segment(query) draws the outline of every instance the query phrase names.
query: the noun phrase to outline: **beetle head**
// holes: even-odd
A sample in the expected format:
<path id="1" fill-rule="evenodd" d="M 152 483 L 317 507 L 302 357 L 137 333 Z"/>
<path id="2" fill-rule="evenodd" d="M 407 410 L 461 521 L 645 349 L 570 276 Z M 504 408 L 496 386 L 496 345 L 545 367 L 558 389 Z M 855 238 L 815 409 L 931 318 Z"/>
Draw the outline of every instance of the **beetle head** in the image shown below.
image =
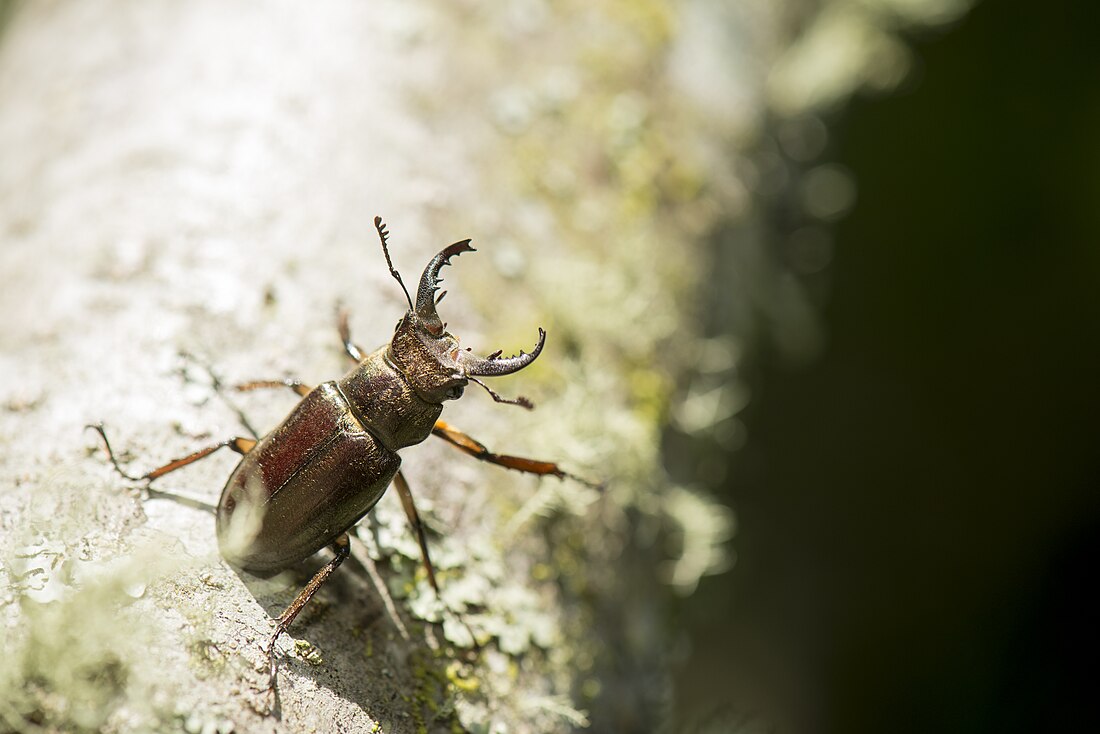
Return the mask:
<path id="1" fill-rule="evenodd" d="M 449 246 L 433 257 L 425 269 L 420 280 L 415 305 L 405 290 L 410 309 L 398 324 L 389 349 L 389 356 L 421 398 L 429 402 L 438 403 L 460 397 L 469 381 L 473 381 L 485 388 L 496 401 L 533 407 L 525 398 L 510 400 L 501 397 L 476 378 L 511 374 L 527 366 L 537 358 L 544 345 L 546 333 L 540 327 L 538 342 L 532 352 L 504 358 L 499 351 L 487 357 L 481 357 L 461 348 L 458 339 L 448 332 L 436 309 L 446 292 L 436 296 L 441 280 L 438 273 L 452 258 L 464 252 L 475 252 L 468 239 Z M 376 217 L 375 221 L 392 275 L 401 283 L 401 279 L 390 262 L 387 247 L 387 232 L 380 218 Z"/>

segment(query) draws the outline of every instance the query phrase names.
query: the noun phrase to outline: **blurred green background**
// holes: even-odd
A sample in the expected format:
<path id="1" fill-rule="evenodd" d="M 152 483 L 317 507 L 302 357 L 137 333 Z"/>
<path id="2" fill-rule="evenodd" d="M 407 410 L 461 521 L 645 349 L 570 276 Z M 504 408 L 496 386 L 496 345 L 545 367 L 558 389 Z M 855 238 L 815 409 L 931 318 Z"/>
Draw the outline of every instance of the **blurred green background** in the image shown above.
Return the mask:
<path id="1" fill-rule="evenodd" d="M 1096 704 L 1099 608 L 1094 588 L 1100 552 L 1100 451 L 1096 448 L 1100 363 L 1100 53 L 1095 36 L 1100 20 L 1095 3 L 984 2 L 952 28 L 910 39 L 919 64 L 902 90 L 886 98 L 859 98 L 830 126 L 834 137 L 825 156 L 851 170 L 859 200 L 835 232 L 832 267 L 805 279 L 824 304 L 825 345 L 816 359 L 793 364 L 765 346 L 757 353 L 745 448 L 731 455 L 721 495 L 738 513 L 737 564 L 731 573 L 706 579 L 681 610 L 693 647 L 677 685 L 685 712 L 709 711 L 724 701 L 783 730 L 813 732 L 1100 731 Z"/>

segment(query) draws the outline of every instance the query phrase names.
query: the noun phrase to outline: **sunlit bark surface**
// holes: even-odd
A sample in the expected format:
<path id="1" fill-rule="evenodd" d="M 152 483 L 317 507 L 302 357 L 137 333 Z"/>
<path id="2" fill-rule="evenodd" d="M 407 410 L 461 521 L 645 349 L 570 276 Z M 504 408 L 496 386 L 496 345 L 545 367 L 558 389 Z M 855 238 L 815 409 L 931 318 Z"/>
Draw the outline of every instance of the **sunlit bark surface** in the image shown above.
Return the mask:
<path id="1" fill-rule="evenodd" d="M 886 32 L 886 2 L 798 4 L 804 25 L 764 0 L 717 11 L 700 2 L 510 4 L 134 2 L 17 3 L 0 40 L 0 646 L 0 730 L 170 731 L 557 731 L 591 725 L 598 731 L 651 731 L 668 711 L 673 642 L 662 607 L 671 590 L 690 594 L 701 576 L 729 568 L 732 518 L 699 488 L 714 478 L 700 461 L 688 478 L 670 479 L 661 459 L 662 436 L 672 430 L 728 451 L 744 439 L 737 415 L 749 398 L 737 368 L 762 319 L 791 353 L 814 349 L 813 305 L 769 250 L 767 206 L 785 192 L 822 228 L 842 213 L 854 194 L 842 171 L 822 170 L 804 187 L 825 132 L 815 114 L 862 86 L 888 87 L 904 74 L 904 52 Z M 437 441 L 405 451 L 405 469 L 427 524 L 448 614 L 431 593 L 397 497 L 386 496 L 353 540 L 351 557 L 278 645 L 282 671 L 277 708 L 266 712 L 263 646 L 276 616 L 324 558 L 267 581 L 235 572 L 219 559 L 209 511 L 236 459 L 228 451 L 163 478 L 155 485 L 198 501 L 148 499 L 112 471 L 87 424 L 104 420 L 121 461 L 136 474 L 227 437 L 271 430 L 295 403 L 290 390 L 219 396 L 213 384 L 293 376 L 310 385 L 336 378 L 348 368 L 335 330 L 334 305 L 347 304 L 355 340 L 368 349 L 387 341 L 406 301 L 382 261 L 372 220 L 379 213 L 390 224 L 393 259 L 409 284 L 442 246 L 470 236 L 478 249 L 445 271 L 449 296 L 439 309 L 450 330 L 481 354 L 532 348 L 539 325 L 550 333 L 538 363 L 493 387 L 534 399 L 536 411 L 495 404 L 475 386 L 444 417 L 498 451 L 554 460 L 607 486 L 602 494 L 578 482 L 533 479 L 477 463 Z M 811 248 L 804 257 L 824 268 L 828 257 Z M 732 244 L 713 233 L 738 231 Z"/>

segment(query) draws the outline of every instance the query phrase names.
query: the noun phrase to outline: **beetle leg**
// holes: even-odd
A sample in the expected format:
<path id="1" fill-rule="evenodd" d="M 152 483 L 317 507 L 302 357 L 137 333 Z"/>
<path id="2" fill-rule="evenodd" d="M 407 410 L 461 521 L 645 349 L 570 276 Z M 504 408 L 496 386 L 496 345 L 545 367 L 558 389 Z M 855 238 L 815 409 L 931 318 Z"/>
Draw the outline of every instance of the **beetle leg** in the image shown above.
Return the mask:
<path id="1" fill-rule="evenodd" d="M 140 476 L 133 476 L 125 472 L 119 464 L 108 440 L 102 422 L 85 426 L 96 431 L 102 439 L 113 467 L 121 476 L 129 480 L 151 482 L 159 477 L 202 459 L 220 449 L 226 447 L 230 448 L 240 454 L 246 454 L 256 445 L 257 441 L 252 439 L 240 437 L 232 438 L 196 451 L 186 456 L 169 462 Z"/>
<path id="2" fill-rule="evenodd" d="M 304 397 L 309 394 L 314 387 L 307 385 L 294 378 L 286 378 L 281 380 L 257 380 L 234 385 L 234 389 L 239 392 L 250 391 L 260 389 L 285 387 L 291 389 L 300 396 Z"/>
<path id="3" fill-rule="evenodd" d="M 415 530 L 422 555 L 423 564 L 427 572 L 428 578 L 437 598 L 441 599 L 440 589 L 437 583 L 433 565 L 430 558 L 424 528 L 414 504 L 413 497 L 409 486 L 402 472 L 398 469 L 394 482 L 409 521 Z M 480 645 L 477 640 L 477 636 L 459 612 L 452 610 L 444 601 L 444 606 L 467 631 L 472 641 L 475 649 L 480 649 Z M 384 585 L 379 585 L 379 589 L 385 591 Z"/>
<path id="4" fill-rule="evenodd" d="M 285 378 L 281 380 L 257 380 L 234 385 L 233 389 L 239 392 L 245 392 L 260 389 L 285 387 L 292 390 L 301 397 L 308 395 L 313 388 L 294 378 Z M 260 438 L 260 435 L 252 425 L 242 409 L 226 396 L 220 383 L 215 380 L 215 388 L 224 401 L 236 414 L 242 425 L 252 433 L 254 437 Z"/>
<path id="5" fill-rule="evenodd" d="M 496 454 L 475 439 L 443 421 L 439 420 L 434 425 L 432 433 L 477 459 L 510 469 L 542 476 L 550 475 L 560 479 L 569 478 L 595 489 L 602 489 L 602 485 L 562 470 L 557 463 L 503 454 Z"/>
<path id="6" fill-rule="evenodd" d="M 334 572 L 350 554 L 350 543 L 347 533 L 343 533 L 331 544 L 335 556 L 319 570 L 276 621 L 275 628 L 267 648 L 267 653 L 269 660 L 269 684 L 267 690 L 270 693 L 275 691 L 277 675 L 277 661 L 275 655 L 275 646 L 278 639 L 289 627 L 304 607 Z"/>
<path id="7" fill-rule="evenodd" d="M 410 487 L 402 472 L 399 470 L 395 476 L 394 481 L 403 507 L 409 521 L 415 531 L 420 548 L 423 562 L 430 584 L 438 596 L 439 590 L 428 549 L 425 531 L 416 509 Z"/>
<path id="8" fill-rule="evenodd" d="M 348 310 L 341 304 L 337 304 L 337 325 L 339 334 L 346 354 L 353 360 L 358 363 L 366 356 L 362 349 L 356 345 L 351 341 Z"/>

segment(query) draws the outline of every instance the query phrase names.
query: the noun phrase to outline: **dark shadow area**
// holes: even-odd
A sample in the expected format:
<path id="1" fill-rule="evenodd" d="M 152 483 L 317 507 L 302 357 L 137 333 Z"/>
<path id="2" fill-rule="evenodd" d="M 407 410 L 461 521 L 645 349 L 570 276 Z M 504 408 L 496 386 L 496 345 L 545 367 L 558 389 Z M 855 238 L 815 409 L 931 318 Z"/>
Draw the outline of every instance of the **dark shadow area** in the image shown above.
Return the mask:
<path id="1" fill-rule="evenodd" d="M 677 686 L 686 710 L 703 710 L 723 701 L 765 714 L 782 732 L 938 732 L 1099 730 L 1096 609 L 1092 588 L 1100 547 L 1100 458 L 1095 427 L 1100 410 L 1100 81 L 1099 12 L 1090 3 L 985 3 L 948 33 L 913 39 L 920 67 L 906 90 L 890 98 L 857 100 L 837 126 L 828 157 L 853 171 L 860 192 L 856 207 L 836 232 L 834 263 L 823 282 L 807 285 L 831 290 L 825 309 L 827 347 L 815 364 L 795 368 L 763 353 L 754 379 L 747 446 L 734 457 L 722 496 L 738 511 L 737 565 L 730 574 L 708 580 L 682 610 L 693 652 Z"/>

